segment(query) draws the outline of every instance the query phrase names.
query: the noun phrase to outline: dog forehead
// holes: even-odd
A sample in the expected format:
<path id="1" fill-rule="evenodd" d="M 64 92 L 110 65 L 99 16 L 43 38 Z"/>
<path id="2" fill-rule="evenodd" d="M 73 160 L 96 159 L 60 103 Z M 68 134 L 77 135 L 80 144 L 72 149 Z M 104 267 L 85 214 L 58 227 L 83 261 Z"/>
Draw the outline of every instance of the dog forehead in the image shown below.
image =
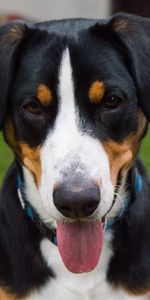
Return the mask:
<path id="1" fill-rule="evenodd" d="M 98 89 L 104 85 L 104 81 L 107 85 L 114 86 L 119 85 L 127 91 L 131 90 L 128 85 L 133 83 L 126 66 L 123 64 L 122 60 L 115 49 L 107 47 L 101 43 L 98 45 L 94 45 L 92 39 L 87 39 L 88 47 L 86 47 L 84 39 L 83 41 L 72 39 L 64 42 L 62 37 L 48 43 L 43 41 L 43 46 L 38 46 L 33 43 L 33 47 L 31 51 L 29 50 L 21 55 L 19 65 L 13 87 L 13 91 L 19 98 L 23 98 L 29 95 L 37 94 L 37 91 L 42 84 L 48 86 L 50 90 L 58 94 L 58 88 L 59 76 L 63 54 L 66 48 L 69 48 L 70 62 L 72 70 L 75 90 L 81 95 L 86 97 L 88 93 L 91 94 L 92 101 L 98 102 L 103 94 L 104 89 Z M 92 93 L 88 90 L 93 86 Z M 124 78 L 123 86 L 121 78 Z M 28 49 L 28 44 L 26 46 Z"/>
<path id="2" fill-rule="evenodd" d="M 34 29 L 26 38 L 20 51 L 17 67 L 17 73 L 15 77 L 15 93 L 21 93 L 24 98 L 24 93 L 29 94 L 37 93 L 37 87 L 41 84 L 46 83 L 46 87 L 49 83 L 49 88 L 54 89 L 57 93 L 57 85 L 62 56 L 65 48 L 68 47 L 70 55 L 74 78 L 76 78 L 75 83 L 77 89 L 79 88 L 80 93 L 85 87 L 88 92 L 90 87 L 97 80 L 101 81 L 114 80 L 114 84 L 121 81 L 121 77 L 127 77 L 127 67 L 122 61 L 121 53 L 118 54 L 116 45 L 110 37 L 104 36 L 100 31 L 98 37 L 95 37 L 91 32 L 92 27 L 96 21 L 92 20 L 90 21 L 70 20 L 67 22 L 56 22 L 55 24 L 35 25 Z M 96 93 L 94 89 L 94 99 L 98 101 Z M 62 25 L 62 32 L 60 28 Z M 81 89 L 79 87 L 81 82 Z M 126 85 L 126 91 L 128 88 Z M 92 100 L 93 98 L 93 92 L 92 94 Z"/>
<path id="3" fill-rule="evenodd" d="M 78 30 L 78 32 L 72 32 L 71 29 L 66 32 L 62 34 L 55 32 L 51 32 L 49 29 L 44 31 L 37 28 L 30 35 L 24 42 L 23 47 L 20 51 L 18 67 L 17 68 L 17 81 L 19 81 L 23 84 L 23 80 L 29 81 L 31 86 L 30 77 L 29 75 L 27 79 L 27 73 L 32 75 L 32 82 L 41 80 L 46 79 L 47 81 L 52 79 L 50 77 L 57 77 L 61 61 L 63 51 L 68 46 L 71 57 L 71 61 L 73 69 L 83 66 L 85 67 L 84 72 L 90 70 L 88 77 L 96 77 L 96 73 L 103 76 L 105 67 L 107 72 L 113 73 L 113 69 L 115 74 L 115 62 L 118 66 L 122 64 L 121 63 L 120 55 L 118 55 L 115 45 L 112 40 L 108 39 L 106 34 L 105 39 L 101 39 L 101 32 L 97 41 L 91 34 L 89 28 L 82 30 Z"/>

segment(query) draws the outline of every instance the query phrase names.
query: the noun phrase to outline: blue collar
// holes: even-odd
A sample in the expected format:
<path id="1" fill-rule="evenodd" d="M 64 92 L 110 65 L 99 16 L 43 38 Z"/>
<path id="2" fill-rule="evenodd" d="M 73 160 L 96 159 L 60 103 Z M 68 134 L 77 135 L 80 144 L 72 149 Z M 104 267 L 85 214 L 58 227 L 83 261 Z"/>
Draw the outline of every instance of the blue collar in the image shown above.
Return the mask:
<path id="1" fill-rule="evenodd" d="M 33 208 L 25 198 L 25 197 L 23 194 L 23 186 L 21 177 L 18 174 L 18 196 L 22 207 L 26 214 L 29 218 L 30 219 L 35 222 L 40 231 L 49 238 L 51 237 L 51 241 L 56 245 L 57 245 L 57 241 L 56 234 L 53 229 L 51 229 L 44 224 L 41 220 L 39 216 L 35 211 Z M 112 218 L 109 218 L 106 225 L 105 226 L 105 231 L 111 230 L 113 226 L 116 222 L 117 220 L 122 218 L 124 213 L 126 212 L 130 204 L 131 200 L 131 195 L 132 194 L 128 193 L 128 197 L 125 200 L 125 204 L 124 208 L 119 211 L 116 217 Z M 138 172 L 136 168 L 135 170 L 135 189 L 137 193 L 140 193 L 142 190 L 142 186 L 143 184 L 141 175 Z"/>
<path id="2" fill-rule="evenodd" d="M 41 220 L 39 215 L 38 214 L 31 205 L 26 199 L 24 194 L 23 191 L 23 185 L 22 180 L 19 174 L 17 179 L 18 183 L 18 195 L 22 208 L 25 212 L 25 213 L 31 221 L 32 220 L 36 225 L 36 226 L 40 231 L 43 234 L 49 239 L 56 245 L 57 245 L 57 241 L 56 234 L 55 230 L 45 225 Z"/>

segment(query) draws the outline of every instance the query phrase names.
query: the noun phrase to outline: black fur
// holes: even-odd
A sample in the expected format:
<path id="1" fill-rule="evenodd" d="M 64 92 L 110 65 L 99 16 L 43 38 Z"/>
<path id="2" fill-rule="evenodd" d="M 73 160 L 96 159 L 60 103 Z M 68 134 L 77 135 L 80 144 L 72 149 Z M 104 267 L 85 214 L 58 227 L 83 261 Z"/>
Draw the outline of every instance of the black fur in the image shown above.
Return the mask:
<path id="1" fill-rule="evenodd" d="M 149 196 L 150 186 L 150 182 L 148 179 L 147 174 L 141 162 L 137 160 L 134 167 L 130 170 L 127 183 L 131 196 L 131 203 L 122 220 L 114 225 L 114 234 L 113 245 L 115 253 L 110 263 L 108 274 L 108 280 L 115 286 L 123 286 L 127 290 L 134 294 L 141 294 L 149 290 L 150 284 L 150 273 L 149 269 L 150 263 L 150 257 L 149 253 L 150 245 L 150 223 L 149 219 L 150 205 Z M 141 174 L 143 182 L 142 191 L 137 193 L 135 186 L 135 170 L 138 170 L 139 174 Z"/>
<path id="2" fill-rule="evenodd" d="M 50 276 L 54 277 L 53 270 L 48 269 L 44 261 L 41 256 L 39 246 L 40 241 L 43 237 L 40 232 L 31 220 L 27 217 L 22 209 L 20 204 L 18 200 L 17 189 L 17 172 L 16 164 L 13 164 L 9 171 L 4 183 L 1 193 L 0 200 L 0 232 L 1 230 L 0 239 L 0 285 L 10 292 L 15 294 L 19 297 L 24 296 L 32 290 L 41 286 L 45 283 Z"/>

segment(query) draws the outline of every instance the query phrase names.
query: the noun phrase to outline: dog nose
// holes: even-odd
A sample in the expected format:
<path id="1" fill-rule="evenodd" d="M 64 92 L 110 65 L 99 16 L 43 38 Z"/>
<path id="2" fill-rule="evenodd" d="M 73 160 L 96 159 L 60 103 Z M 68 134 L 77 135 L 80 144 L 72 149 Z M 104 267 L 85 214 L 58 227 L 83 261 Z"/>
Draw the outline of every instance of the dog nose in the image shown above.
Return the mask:
<path id="1" fill-rule="evenodd" d="M 61 184 L 54 190 L 53 195 L 53 200 L 55 205 L 59 212 L 65 216 L 73 219 L 80 218 L 85 218 L 91 215 L 97 208 L 99 204 L 100 200 L 100 191 L 98 186 L 94 185 L 94 183 L 90 182 L 90 183 L 86 181 L 86 183 L 82 184 L 82 180 L 81 182 L 77 184 L 73 184 L 65 183 Z"/>

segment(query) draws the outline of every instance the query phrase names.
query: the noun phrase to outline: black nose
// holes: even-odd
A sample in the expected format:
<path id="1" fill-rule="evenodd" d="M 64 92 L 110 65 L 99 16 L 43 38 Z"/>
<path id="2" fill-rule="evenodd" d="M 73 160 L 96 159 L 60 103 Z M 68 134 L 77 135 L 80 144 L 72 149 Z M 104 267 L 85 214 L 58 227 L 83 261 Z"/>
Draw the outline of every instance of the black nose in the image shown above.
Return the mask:
<path id="1" fill-rule="evenodd" d="M 59 212 L 61 212 L 65 217 L 74 218 L 84 218 L 89 216 L 95 211 L 99 204 L 100 200 L 100 192 L 98 186 L 94 185 L 94 183 L 88 181 L 84 182 L 78 180 L 78 182 L 64 183 L 60 185 L 54 190 L 53 195 L 53 200 L 55 205 Z"/>

